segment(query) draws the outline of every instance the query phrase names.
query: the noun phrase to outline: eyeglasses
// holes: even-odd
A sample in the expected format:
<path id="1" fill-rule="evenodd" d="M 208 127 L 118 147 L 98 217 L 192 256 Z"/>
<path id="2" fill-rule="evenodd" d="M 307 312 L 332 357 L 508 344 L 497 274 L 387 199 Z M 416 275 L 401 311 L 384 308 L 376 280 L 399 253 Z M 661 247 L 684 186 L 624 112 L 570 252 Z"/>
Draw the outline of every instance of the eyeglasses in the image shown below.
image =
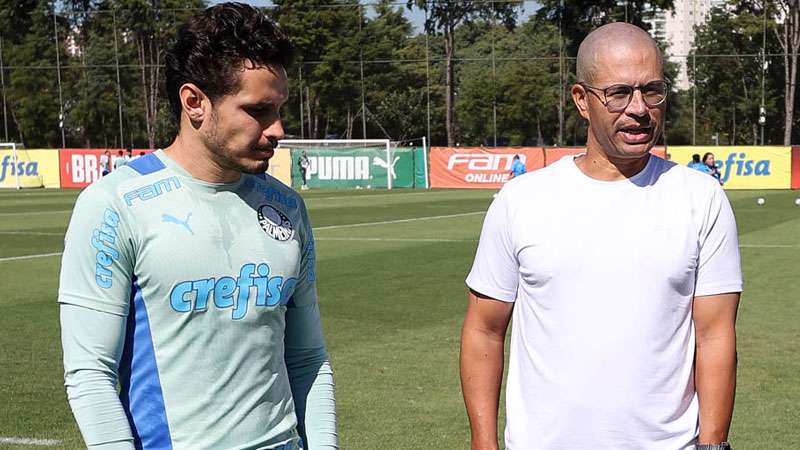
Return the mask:
<path id="1" fill-rule="evenodd" d="M 622 112 L 627 108 L 631 101 L 635 90 L 639 90 L 642 94 L 642 98 L 645 104 L 650 107 L 654 107 L 662 104 L 666 100 L 669 90 L 670 83 L 665 80 L 656 80 L 641 86 L 632 86 L 624 84 L 617 84 L 604 88 L 595 87 L 582 82 L 577 83 L 598 97 L 610 112 Z M 596 93 L 593 91 L 602 91 L 602 97 Z"/>

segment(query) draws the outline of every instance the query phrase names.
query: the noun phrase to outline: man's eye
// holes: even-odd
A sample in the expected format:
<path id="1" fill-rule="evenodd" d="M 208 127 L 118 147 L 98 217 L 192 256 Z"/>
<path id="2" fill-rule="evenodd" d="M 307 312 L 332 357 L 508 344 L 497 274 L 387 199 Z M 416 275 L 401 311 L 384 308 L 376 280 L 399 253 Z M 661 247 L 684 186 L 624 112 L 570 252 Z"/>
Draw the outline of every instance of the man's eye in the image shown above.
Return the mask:
<path id="1" fill-rule="evenodd" d="M 644 92 L 647 95 L 664 95 L 666 90 L 663 86 L 659 85 L 649 85 L 645 87 Z"/>
<path id="2" fill-rule="evenodd" d="M 270 113 L 272 108 L 268 107 L 254 107 L 252 108 L 248 108 L 247 111 L 250 114 L 254 116 L 262 116 Z"/>
<path id="3" fill-rule="evenodd" d="M 610 88 L 606 91 L 606 95 L 610 97 L 627 97 L 630 93 L 630 89 L 629 89 L 625 87 L 612 87 L 614 88 Z"/>

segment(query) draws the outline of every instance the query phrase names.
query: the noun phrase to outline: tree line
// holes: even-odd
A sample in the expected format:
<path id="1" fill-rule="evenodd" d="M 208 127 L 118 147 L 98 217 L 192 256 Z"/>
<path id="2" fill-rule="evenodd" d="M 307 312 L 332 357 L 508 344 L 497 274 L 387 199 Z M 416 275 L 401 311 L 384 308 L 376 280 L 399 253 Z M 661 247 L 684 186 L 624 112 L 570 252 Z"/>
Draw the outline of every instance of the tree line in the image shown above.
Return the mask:
<path id="1" fill-rule="evenodd" d="M 289 71 L 291 96 L 283 111 L 286 133 L 298 138 L 387 138 L 400 141 L 427 136 L 432 145 L 584 145 L 587 127 L 572 105 L 569 90 L 575 79 L 575 54 L 582 39 L 598 24 L 624 20 L 646 28 L 654 7 L 672 9 L 673 0 L 630 1 L 542 0 L 536 13 L 522 18 L 520 1 L 489 1 L 407 0 L 406 5 L 383 0 L 365 6 L 356 0 L 275 0 L 267 11 L 290 35 L 301 53 Z M 155 148 L 168 145 L 176 129 L 164 95 L 163 55 L 180 22 L 208 5 L 202 0 L 0 0 L 0 83 L 3 89 L 3 139 L 22 143 L 27 147 L 116 147 Z M 696 29 L 695 47 L 686 58 L 691 88 L 684 90 L 674 88 L 668 107 L 666 142 L 670 144 L 784 144 L 800 142 L 796 96 L 797 55 L 800 44 L 800 0 L 741 0 L 713 9 Z M 425 21 L 418 30 L 403 13 L 411 7 L 425 11 Z M 667 64 L 667 77 L 677 76 L 677 64 Z M 670 53 L 669 44 L 662 42 L 665 55 Z"/>

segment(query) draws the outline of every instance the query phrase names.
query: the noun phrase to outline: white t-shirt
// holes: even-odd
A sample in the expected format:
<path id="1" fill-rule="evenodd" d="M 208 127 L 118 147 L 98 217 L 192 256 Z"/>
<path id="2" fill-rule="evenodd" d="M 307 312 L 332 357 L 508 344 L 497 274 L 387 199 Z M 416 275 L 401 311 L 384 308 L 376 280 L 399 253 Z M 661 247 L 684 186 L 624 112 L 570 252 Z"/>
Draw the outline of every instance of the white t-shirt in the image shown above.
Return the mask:
<path id="1" fill-rule="evenodd" d="M 505 185 L 487 212 L 475 260 L 466 282 L 471 289 L 501 301 L 515 302 L 507 389 L 506 448 L 516 450 L 560 449 L 655 450 L 693 449 L 698 432 L 698 402 L 693 380 L 695 337 L 691 313 L 693 297 L 741 291 L 742 285 L 736 225 L 727 197 L 713 177 L 652 156 L 644 170 L 632 178 L 613 182 L 590 179 L 577 168 L 572 157 L 567 157 L 543 169 L 513 179 Z"/>

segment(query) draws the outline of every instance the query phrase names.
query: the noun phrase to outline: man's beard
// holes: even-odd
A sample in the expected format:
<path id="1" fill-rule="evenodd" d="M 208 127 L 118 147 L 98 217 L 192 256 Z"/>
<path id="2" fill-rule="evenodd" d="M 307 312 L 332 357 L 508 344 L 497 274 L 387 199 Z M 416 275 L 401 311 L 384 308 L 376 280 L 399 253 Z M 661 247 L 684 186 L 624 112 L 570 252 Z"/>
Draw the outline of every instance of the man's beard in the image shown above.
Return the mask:
<path id="1" fill-rule="evenodd" d="M 229 148 L 217 132 L 218 128 L 218 116 L 213 111 L 210 118 L 212 121 L 212 126 L 206 136 L 207 147 L 210 149 L 211 156 L 218 165 L 226 169 L 251 174 L 258 174 L 266 172 L 269 166 L 269 160 L 252 160 L 262 162 L 256 167 L 244 165 L 237 162 L 233 157 L 235 153 L 233 149 Z M 247 151 L 259 152 L 273 150 L 277 143 L 271 140 L 268 145 L 252 147 Z"/>

